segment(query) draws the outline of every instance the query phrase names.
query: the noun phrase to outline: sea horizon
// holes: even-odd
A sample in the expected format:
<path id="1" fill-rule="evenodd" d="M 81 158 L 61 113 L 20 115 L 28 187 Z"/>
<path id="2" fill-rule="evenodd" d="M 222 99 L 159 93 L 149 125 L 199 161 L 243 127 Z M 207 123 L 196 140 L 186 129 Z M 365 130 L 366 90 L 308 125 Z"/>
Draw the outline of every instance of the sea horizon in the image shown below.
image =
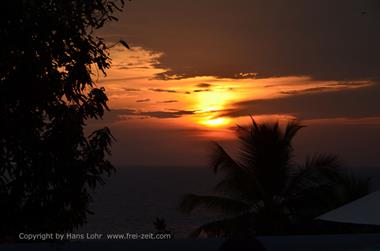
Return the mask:
<path id="1" fill-rule="evenodd" d="M 153 223 L 156 217 L 164 218 L 168 228 L 172 233 L 175 239 L 187 238 L 191 231 L 205 222 L 211 221 L 218 217 L 213 214 L 203 211 L 197 211 L 196 213 L 188 215 L 179 212 L 178 208 L 179 200 L 184 193 L 209 194 L 213 193 L 213 186 L 217 181 L 217 176 L 214 175 L 211 168 L 203 167 L 196 167 L 184 166 L 180 167 L 168 166 L 118 166 L 114 174 L 104 179 L 106 183 L 102 186 L 98 187 L 93 195 L 94 200 L 90 207 L 94 214 L 88 216 L 88 223 L 74 231 L 77 233 L 152 233 L 156 232 Z M 380 168 L 372 167 L 350 167 L 342 169 L 347 169 L 355 175 L 364 178 L 371 178 L 371 190 L 376 190 L 380 189 Z"/>

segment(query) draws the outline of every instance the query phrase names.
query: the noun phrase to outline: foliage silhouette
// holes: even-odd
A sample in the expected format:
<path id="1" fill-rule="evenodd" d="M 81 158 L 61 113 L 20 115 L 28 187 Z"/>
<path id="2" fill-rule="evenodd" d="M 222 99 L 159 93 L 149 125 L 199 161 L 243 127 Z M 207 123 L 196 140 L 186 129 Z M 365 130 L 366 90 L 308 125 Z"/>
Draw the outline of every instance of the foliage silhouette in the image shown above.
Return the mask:
<path id="1" fill-rule="evenodd" d="M 242 238 L 251 237 L 258 234 L 290 234 L 292 226 L 314 218 L 322 213 L 360 197 L 368 193 L 368 182 L 354 178 L 339 171 L 339 164 L 335 156 L 326 154 L 317 154 L 307 159 L 303 165 L 297 165 L 294 161 L 292 142 L 295 136 L 304 126 L 297 121 L 290 121 L 283 131 L 278 122 L 270 124 L 258 124 L 252 117 L 252 126 L 248 128 L 238 126 L 236 130 L 239 142 L 239 161 L 234 160 L 219 144 L 215 144 L 213 153 L 211 166 L 216 174 L 222 173 L 223 177 L 215 187 L 215 192 L 223 195 L 201 195 L 189 194 L 185 195 L 180 204 L 180 210 L 189 213 L 200 207 L 211 210 L 221 215 L 221 219 L 204 224 L 192 232 L 191 236 L 196 237 L 202 234 L 209 236 L 220 236 L 232 238 Z"/>
<path id="2" fill-rule="evenodd" d="M 106 23 L 117 19 L 113 13 L 123 10 L 124 0 L 80 0 L 72 1 L 17 0 L 3 2 L 0 20 L 0 35 L 2 43 L 0 49 L 0 223 L 0 236 L 14 235 L 20 232 L 59 232 L 70 231 L 86 222 L 86 217 L 90 212 L 88 208 L 91 201 L 90 191 L 103 182 L 102 176 L 115 170 L 107 158 L 113 138 L 108 128 L 101 128 L 86 136 L 85 129 L 87 119 L 101 119 L 107 107 L 108 100 L 104 88 L 95 86 L 93 78 L 100 74 L 105 74 L 110 65 L 110 60 L 105 42 L 93 33 Z"/>

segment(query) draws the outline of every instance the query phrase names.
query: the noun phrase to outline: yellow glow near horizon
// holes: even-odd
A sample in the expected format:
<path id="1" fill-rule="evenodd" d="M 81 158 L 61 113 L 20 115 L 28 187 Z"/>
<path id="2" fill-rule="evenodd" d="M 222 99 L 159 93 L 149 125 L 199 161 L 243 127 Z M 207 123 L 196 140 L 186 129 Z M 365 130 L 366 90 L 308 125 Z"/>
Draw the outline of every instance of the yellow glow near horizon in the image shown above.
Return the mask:
<path id="1" fill-rule="evenodd" d="M 249 113 L 255 113 L 254 109 L 243 112 L 248 114 L 244 118 L 224 116 L 229 111 L 239 108 L 239 102 L 255 100 L 276 98 L 289 95 L 285 93 L 302 93 L 314 88 L 326 91 L 335 91 L 350 88 L 359 88 L 370 85 L 371 81 L 357 81 L 344 85 L 338 81 L 326 81 L 314 80 L 310 77 L 304 76 L 275 77 L 262 79 L 246 78 L 241 79 L 221 78 L 210 76 L 195 76 L 187 78 L 160 79 L 156 77 L 158 74 L 166 72 L 171 69 L 159 68 L 160 59 L 165 53 L 152 51 L 145 48 L 136 46 L 129 50 L 121 46 L 116 46 L 111 50 L 112 65 L 107 78 L 100 76 L 96 81 L 98 85 L 105 87 L 110 101 L 109 106 L 114 110 L 125 111 L 124 120 L 115 120 L 120 124 L 133 122 L 150 125 L 157 122 L 157 125 L 168 126 L 194 127 L 199 128 L 208 126 L 210 130 L 200 130 L 207 131 L 221 132 L 231 124 L 236 124 L 239 120 L 247 118 Z M 242 76 L 250 76 L 252 73 L 243 73 Z M 147 122 L 147 118 L 152 119 Z"/>
<path id="2" fill-rule="evenodd" d="M 214 89 L 216 90 L 200 92 L 195 99 L 197 104 L 198 114 L 200 114 L 200 118 L 197 121 L 199 124 L 210 127 L 220 127 L 225 126 L 229 124 L 231 120 L 229 118 L 221 117 L 217 117 L 220 113 L 220 111 L 225 109 L 226 105 L 237 95 L 224 89 Z"/>
<path id="3" fill-rule="evenodd" d="M 219 118 L 213 118 L 202 120 L 201 119 L 200 123 L 207 126 L 214 127 L 222 126 L 226 125 L 230 123 L 230 119 L 229 118 L 221 117 Z"/>

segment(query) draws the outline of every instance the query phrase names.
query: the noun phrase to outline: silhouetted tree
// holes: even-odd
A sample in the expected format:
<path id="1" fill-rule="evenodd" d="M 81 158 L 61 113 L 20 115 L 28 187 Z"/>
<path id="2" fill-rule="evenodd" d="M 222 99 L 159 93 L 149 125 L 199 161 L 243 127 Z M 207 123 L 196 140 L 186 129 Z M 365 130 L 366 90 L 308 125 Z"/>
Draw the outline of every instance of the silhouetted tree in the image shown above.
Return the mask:
<path id="1" fill-rule="evenodd" d="M 105 42 L 93 33 L 107 22 L 117 19 L 112 15 L 116 11 L 120 11 L 124 4 L 123 0 L 79 0 L 71 1 L 59 0 L 55 1 L 41 0 L 12 0 L 1 3 L 0 28 L 1 44 L 0 49 L 0 235 L 13 234 L 20 232 L 56 232 L 69 231 L 85 223 L 91 197 L 89 192 L 103 182 L 102 175 L 113 171 L 113 167 L 106 157 L 110 154 L 110 147 L 112 136 L 108 128 L 102 128 L 86 135 L 84 131 L 87 119 L 100 119 L 107 108 L 107 98 L 104 88 L 96 86 L 92 78 L 104 73 L 110 66 L 110 60 Z"/>
<path id="2" fill-rule="evenodd" d="M 209 236 L 221 236 L 244 239 L 259 234 L 288 234 L 291 226 L 300 222 L 311 219 L 328 210 L 362 196 L 368 192 L 368 183 L 359 181 L 342 173 L 338 169 L 337 157 L 330 155 L 318 154 L 308 159 L 304 165 L 297 165 L 294 161 L 292 142 L 294 137 L 303 126 L 298 121 L 290 121 L 283 131 L 278 122 L 271 124 L 257 124 L 253 118 L 251 128 L 237 127 L 237 133 L 240 145 L 239 151 L 240 157 L 239 161 L 234 160 L 219 144 L 215 144 L 211 166 L 216 174 L 222 171 L 223 177 L 220 182 L 216 185 L 215 190 L 224 196 L 212 195 L 205 196 L 192 194 L 185 195 L 180 205 L 181 211 L 189 213 L 200 206 L 218 213 L 222 218 L 218 220 L 205 224 L 193 231 L 192 236 L 197 236 L 203 233 Z"/>

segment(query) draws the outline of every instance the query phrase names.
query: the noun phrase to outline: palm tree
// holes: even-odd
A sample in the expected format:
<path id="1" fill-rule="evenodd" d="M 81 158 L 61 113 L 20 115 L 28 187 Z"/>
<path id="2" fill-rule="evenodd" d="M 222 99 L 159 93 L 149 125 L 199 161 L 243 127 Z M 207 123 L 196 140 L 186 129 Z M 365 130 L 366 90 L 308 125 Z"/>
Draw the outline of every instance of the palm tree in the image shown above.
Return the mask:
<path id="1" fill-rule="evenodd" d="M 217 212 L 222 217 L 218 220 L 207 223 L 194 230 L 191 235 L 195 237 L 204 234 L 208 236 L 251 236 L 257 234 L 284 234 L 290 232 L 290 227 L 300 221 L 310 219 L 324 212 L 368 193 L 368 182 L 360 182 L 342 173 L 338 169 L 339 164 L 335 156 L 326 154 L 317 154 L 307 159 L 303 165 L 297 165 L 294 161 L 294 157 L 292 143 L 295 136 L 304 126 L 295 120 L 289 122 L 283 130 L 278 122 L 269 124 L 258 124 L 251 116 L 252 124 L 249 128 L 238 126 L 236 130 L 239 142 L 239 161 L 233 159 L 219 144 L 215 143 L 212 158 L 211 166 L 216 174 L 222 173 L 223 177 L 215 187 L 216 194 L 210 195 L 204 195 L 186 194 L 180 204 L 180 210 L 189 213 L 201 207 Z M 351 186 L 351 190 L 344 188 Z"/>

